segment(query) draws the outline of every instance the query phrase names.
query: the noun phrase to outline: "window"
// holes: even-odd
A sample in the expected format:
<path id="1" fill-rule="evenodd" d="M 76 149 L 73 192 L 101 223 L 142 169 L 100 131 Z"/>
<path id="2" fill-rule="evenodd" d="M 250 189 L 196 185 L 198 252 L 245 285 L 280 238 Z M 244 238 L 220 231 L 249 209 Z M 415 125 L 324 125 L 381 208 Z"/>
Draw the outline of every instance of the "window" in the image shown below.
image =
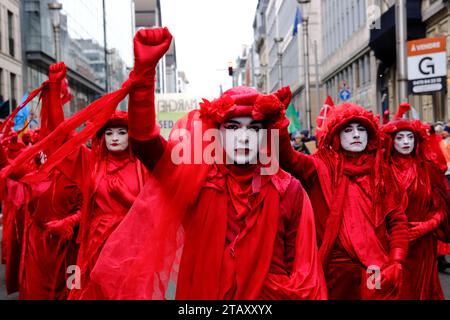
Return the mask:
<path id="1" fill-rule="evenodd" d="M 356 18 L 354 14 L 355 12 L 355 8 L 353 0 L 352 2 L 350 12 L 349 22 L 350 26 L 350 30 L 351 34 L 356 31 L 355 24 L 355 20 Z"/>
<path id="2" fill-rule="evenodd" d="M 359 16 L 360 14 L 361 25 L 365 24 L 366 20 L 366 15 L 365 0 L 358 0 L 360 5 L 360 9 Z"/>
<path id="3" fill-rule="evenodd" d="M 352 65 L 349 65 L 347 69 L 348 69 L 348 87 L 351 88 L 353 84 L 353 70 Z"/>
<path id="4" fill-rule="evenodd" d="M 361 11 L 359 10 L 360 4 L 360 0 L 357 0 L 357 3 L 356 3 L 354 15 L 355 19 L 355 28 L 358 29 L 359 29 L 361 20 L 360 17 L 359 12 Z"/>
<path id="5" fill-rule="evenodd" d="M 3 69 L 0 68 L 0 103 L 3 103 L 4 102 L 3 89 Z"/>
<path id="6" fill-rule="evenodd" d="M 14 28 L 13 13 L 9 11 L 8 10 L 7 16 L 8 14 L 8 31 L 9 49 L 9 54 L 14 57 L 15 55 L 15 51 L 14 32 Z"/>
<path id="7" fill-rule="evenodd" d="M 366 79 L 366 83 L 370 83 L 371 79 L 370 78 L 371 75 L 370 70 L 370 56 L 371 55 L 367 54 L 364 59 L 365 69 Z"/>
<path id="8" fill-rule="evenodd" d="M 366 71 L 364 62 L 364 58 L 360 58 L 359 60 L 360 68 L 360 83 L 361 85 L 365 85 L 366 81 Z"/>
<path id="9" fill-rule="evenodd" d="M 360 86 L 360 68 L 359 61 L 356 61 L 354 65 L 355 73 L 355 88 L 361 87 Z"/>
<path id="10" fill-rule="evenodd" d="M 16 76 L 14 73 L 10 73 L 10 99 L 12 110 L 14 110 L 17 106 L 16 86 Z"/>

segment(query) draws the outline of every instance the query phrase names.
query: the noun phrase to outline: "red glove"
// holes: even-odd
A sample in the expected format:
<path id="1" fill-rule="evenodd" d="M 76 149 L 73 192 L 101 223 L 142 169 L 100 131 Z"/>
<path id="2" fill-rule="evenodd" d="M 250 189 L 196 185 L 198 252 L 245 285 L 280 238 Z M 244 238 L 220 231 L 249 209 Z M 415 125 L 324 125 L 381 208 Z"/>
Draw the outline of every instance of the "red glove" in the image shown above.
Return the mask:
<path id="1" fill-rule="evenodd" d="M 287 108 L 292 98 L 292 93 L 289 86 L 286 86 L 278 90 L 274 93 L 283 104 L 284 107 Z"/>
<path id="2" fill-rule="evenodd" d="M 79 222 L 81 213 L 77 211 L 77 213 L 63 219 L 59 220 L 54 220 L 46 223 L 46 231 L 48 235 L 60 237 L 65 240 L 70 240 L 73 236 L 74 228 Z"/>
<path id="3" fill-rule="evenodd" d="M 44 114 L 41 114 L 41 120 L 43 129 L 41 133 L 41 137 L 44 137 L 51 133 L 58 125 L 64 121 L 64 115 L 62 107 L 61 91 L 62 83 L 66 76 L 66 67 L 63 62 L 59 62 L 54 64 L 50 65 L 49 70 L 49 91 L 44 94 L 43 97 L 42 108 L 45 109 Z"/>
<path id="4" fill-rule="evenodd" d="M 54 64 L 50 65 L 49 70 L 49 81 L 53 83 L 56 83 L 60 85 L 63 80 L 66 76 L 66 74 L 67 70 L 65 65 L 64 62 L 59 62 Z"/>
<path id="5" fill-rule="evenodd" d="M 154 86 L 157 63 L 169 48 L 171 43 L 172 37 L 167 28 L 153 28 L 149 29 L 142 29 L 137 32 L 134 39 L 134 46 L 135 64 L 132 76 L 136 86 L 130 91 L 128 112 L 129 122 L 129 136 L 135 139 L 143 141 L 151 139 L 159 135 L 159 128 L 156 124 L 155 106 L 154 99 Z"/>
<path id="6" fill-rule="evenodd" d="M 442 217 L 440 213 L 436 213 L 432 218 L 426 221 L 420 222 L 409 222 L 408 236 L 409 240 L 409 241 L 413 241 L 431 232 L 437 228 L 440 225 Z"/>
<path id="7" fill-rule="evenodd" d="M 116 177 L 117 176 L 113 176 L 109 178 L 107 189 L 110 194 L 116 199 L 125 207 L 131 207 L 134 202 L 136 198 L 128 189 L 128 188 L 125 184 L 121 182 L 120 178 Z"/>
<path id="8" fill-rule="evenodd" d="M 411 106 L 410 104 L 406 102 L 402 102 L 399 106 L 397 111 L 395 115 L 394 114 L 394 119 L 401 119 L 405 113 L 406 114 L 411 108 Z"/>
<path id="9" fill-rule="evenodd" d="M 134 70 L 136 75 L 139 75 L 146 71 L 154 71 L 159 61 L 169 48 L 172 40 L 172 36 L 167 28 L 149 28 L 145 29 L 142 29 L 137 32 L 134 38 L 134 49 L 135 63 Z"/>

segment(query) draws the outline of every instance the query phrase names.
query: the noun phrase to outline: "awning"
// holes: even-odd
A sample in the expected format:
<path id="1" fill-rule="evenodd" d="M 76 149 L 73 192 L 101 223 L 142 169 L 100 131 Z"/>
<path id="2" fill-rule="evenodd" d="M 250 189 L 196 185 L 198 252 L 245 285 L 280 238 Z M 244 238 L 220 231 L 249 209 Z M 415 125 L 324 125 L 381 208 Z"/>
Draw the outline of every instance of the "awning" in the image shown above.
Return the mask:
<path id="1" fill-rule="evenodd" d="M 377 24 L 381 27 L 378 29 L 371 29 L 369 46 L 374 52 L 376 57 L 386 65 L 392 65 L 396 60 L 396 40 L 395 17 L 395 5 L 394 5 L 378 18 Z M 426 37 L 426 28 L 425 23 L 422 22 L 421 5 L 421 0 L 407 0 L 407 40 L 412 40 Z"/>

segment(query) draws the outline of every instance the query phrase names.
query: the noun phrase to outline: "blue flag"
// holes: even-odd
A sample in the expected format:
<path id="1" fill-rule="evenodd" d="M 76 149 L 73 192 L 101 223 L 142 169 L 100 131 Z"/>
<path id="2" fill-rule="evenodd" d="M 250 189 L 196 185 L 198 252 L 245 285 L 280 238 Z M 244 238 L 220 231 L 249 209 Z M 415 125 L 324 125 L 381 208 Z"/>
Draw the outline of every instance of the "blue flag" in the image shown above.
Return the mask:
<path id="1" fill-rule="evenodd" d="M 15 131 L 20 131 L 23 127 L 27 119 L 29 112 L 29 107 L 27 104 L 24 108 L 17 113 L 14 119 L 14 127 L 13 127 Z M 25 93 L 19 105 L 20 105 L 27 99 L 28 95 L 28 93 Z"/>
<path id="2" fill-rule="evenodd" d="M 301 9 L 297 6 L 296 10 L 294 23 L 293 30 L 293 36 L 296 36 L 298 32 L 298 24 L 301 24 L 302 22 L 302 18 L 300 10 Z"/>

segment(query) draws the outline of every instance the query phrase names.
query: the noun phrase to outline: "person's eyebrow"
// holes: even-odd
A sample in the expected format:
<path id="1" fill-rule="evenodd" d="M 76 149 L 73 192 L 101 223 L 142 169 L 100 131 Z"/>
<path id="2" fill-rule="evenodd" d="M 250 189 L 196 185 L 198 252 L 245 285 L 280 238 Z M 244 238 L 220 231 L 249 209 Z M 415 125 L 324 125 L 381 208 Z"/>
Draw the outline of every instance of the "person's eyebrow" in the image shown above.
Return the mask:
<path id="1" fill-rule="evenodd" d="M 249 125 L 253 125 L 258 124 L 263 125 L 263 121 L 255 120 L 253 121 L 251 121 Z"/>
<path id="2" fill-rule="evenodd" d="M 241 124 L 239 121 L 233 120 L 228 120 L 223 124 Z"/>

